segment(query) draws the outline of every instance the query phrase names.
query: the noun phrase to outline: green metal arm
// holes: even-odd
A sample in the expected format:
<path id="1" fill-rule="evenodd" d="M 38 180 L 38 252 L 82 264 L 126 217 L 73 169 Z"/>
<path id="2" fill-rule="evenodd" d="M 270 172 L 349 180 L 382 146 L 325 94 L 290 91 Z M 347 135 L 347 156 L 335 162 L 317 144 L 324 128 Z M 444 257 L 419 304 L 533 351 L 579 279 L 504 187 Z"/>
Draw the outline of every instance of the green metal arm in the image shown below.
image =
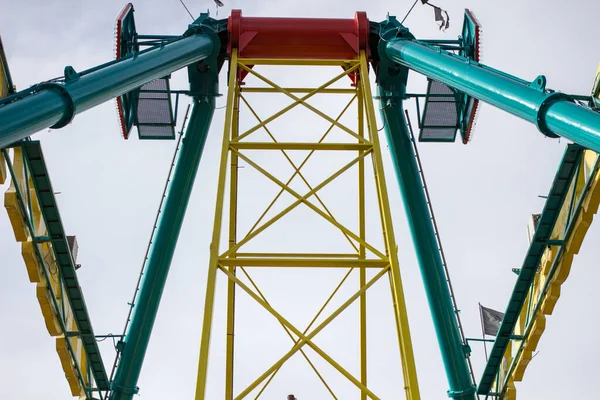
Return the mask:
<path id="1" fill-rule="evenodd" d="M 218 32 L 218 22 L 203 14 L 195 23 L 198 28 L 210 33 L 204 36 L 212 41 L 212 53 L 206 54 L 202 69 L 193 64 L 188 67 L 188 72 L 191 92 L 195 94 L 193 107 L 185 134 L 183 138 L 179 156 L 176 161 L 171 181 L 166 191 L 166 195 L 152 242 L 149 248 L 147 262 L 133 310 L 131 322 L 128 327 L 122 345 L 122 352 L 112 385 L 111 400 L 130 400 L 138 391 L 137 384 L 164 288 L 173 257 L 207 136 L 215 109 L 215 98 L 218 94 L 218 80 L 219 68 L 218 57 L 221 47 Z"/>
<path id="2" fill-rule="evenodd" d="M 49 82 L 43 83 L 2 100 L 0 104 L 0 148 L 3 148 L 36 132 L 48 128 L 60 128 L 69 123 L 75 115 L 86 110 L 130 91 L 150 81 L 160 78 L 186 66 L 207 58 L 220 47 L 214 43 L 215 39 L 207 34 L 194 34 L 163 46 L 156 47 L 129 57 L 108 63 L 103 66 L 94 68 L 91 72 L 78 74 L 70 67 L 65 68 L 65 83 Z"/>
<path id="3" fill-rule="evenodd" d="M 177 159 L 173 177 L 168 190 L 154 240 L 148 256 L 148 261 L 134 309 L 134 313 L 125 338 L 123 352 L 112 385 L 113 392 L 110 399 L 115 400 L 131 399 L 138 390 L 137 383 L 167 277 L 198 167 L 214 111 L 215 101 L 213 97 L 201 102 L 195 101 L 178 159 Z"/>
<path id="4" fill-rule="evenodd" d="M 384 99 L 381 103 L 381 113 L 384 124 L 390 151 L 403 200 L 406 216 L 408 220 L 414 245 L 440 348 L 450 388 L 448 395 L 455 399 L 475 399 L 475 390 L 469 371 L 447 284 L 440 254 L 434 234 L 433 227 L 417 165 L 403 111 L 402 101 L 400 97 L 390 98 L 387 90 L 380 86 L 380 97 Z"/>
<path id="5" fill-rule="evenodd" d="M 396 65 L 386 55 L 386 46 L 389 42 L 384 36 L 389 32 L 400 32 L 411 37 L 410 33 L 393 18 L 374 28 L 381 30 L 377 34 L 380 39 L 378 47 L 379 60 L 376 64 L 378 91 L 380 102 L 380 110 L 396 175 L 420 270 L 445 370 L 449 384 L 448 396 L 454 399 L 475 400 L 475 386 L 470 373 L 448 285 L 440 252 L 435 235 L 432 219 L 427 203 L 425 190 L 412 146 L 410 133 L 404 116 L 403 99 L 407 98 L 406 93 L 406 85 L 408 77 L 408 68 Z"/>
<path id="6" fill-rule="evenodd" d="M 564 137 L 595 151 L 600 153 L 600 114 L 587 107 L 575 103 L 573 98 L 565 94 L 546 90 L 546 79 L 541 75 L 528 85 L 522 80 L 455 54 L 412 40 L 401 38 L 392 38 L 385 44 L 385 53 L 390 60 L 444 83 L 475 98 L 479 99 L 535 124 L 542 133 L 551 137 Z"/>

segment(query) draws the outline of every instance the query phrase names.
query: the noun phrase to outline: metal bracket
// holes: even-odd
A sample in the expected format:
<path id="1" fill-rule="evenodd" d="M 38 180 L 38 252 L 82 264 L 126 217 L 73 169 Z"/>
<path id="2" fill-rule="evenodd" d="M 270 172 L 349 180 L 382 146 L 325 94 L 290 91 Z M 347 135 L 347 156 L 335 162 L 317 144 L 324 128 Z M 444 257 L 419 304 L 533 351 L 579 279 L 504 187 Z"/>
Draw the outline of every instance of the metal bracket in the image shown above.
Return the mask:
<path id="1" fill-rule="evenodd" d="M 570 101 L 574 101 L 569 95 L 559 92 L 554 92 L 549 95 L 539 106 L 536 118 L 536 125 L 539 130 L 546 136 L 552 138 L 559 138 L 559 136 L 551 131 L 548 127 L 546 123 L 546 115 L 549 108 L 552 105 L 556 102 L 565 100 Z"/>
<path id="2" fill-rule="evenodd" d="M 546 91 L 546 86 L 547 80 L 545 76 L 543 75 L 539 75 L 536 79 L 529 84 L 529 87 L 536 89 L 542 92 Z"/>
<path id="3" fill-rule="evenodd" d="M 476 388 L 473 384 L 473 386 L 467 389 L 459 391 L 450 391 L 450 389 L 447 393 L 450 398 L 462 398 L 467 395 L 469 395 L 475 393 L 476 389 Z"/>
<path id="4" fill-rule="evenodd" d="M 139 393 L 139 388 L 138 386 L 132 387 L 125 387 L 120 385 L 116 385 L 113 383 L 111 383 L 111 389 L 113 390 L 117 390 L 124 394 L 130 394 L 134 395 Z"/>
<path id="5" fill-rule="evenodd" d="M 35 243 L 43 243 L 51 241 L 51 238 L 48 236 L 36 236 L 32 238 L 32 241 Z"/>
<path id="6" fill-rule="evenodd" d="M 72 120 L 75 114 L 75 105 L 71 95 L 68 90 L 65 86 L 57 83 L 51 82 L 45 82 L 38 85 L 38 89 L 52 89 L 57 91 L 66 102 L 65 112 L 59 121 L 54 125 L 49 128 L 54 129 L 58 129 L 63 127 L 69 124 Z"/>
<path id="7" fill-rule="evenodd" d="M 65 82 L 74 82 L 80 79 L 80 75 L 76 72 L 72 66 L 66 66 L 64 69 L 64 74 Z"/>

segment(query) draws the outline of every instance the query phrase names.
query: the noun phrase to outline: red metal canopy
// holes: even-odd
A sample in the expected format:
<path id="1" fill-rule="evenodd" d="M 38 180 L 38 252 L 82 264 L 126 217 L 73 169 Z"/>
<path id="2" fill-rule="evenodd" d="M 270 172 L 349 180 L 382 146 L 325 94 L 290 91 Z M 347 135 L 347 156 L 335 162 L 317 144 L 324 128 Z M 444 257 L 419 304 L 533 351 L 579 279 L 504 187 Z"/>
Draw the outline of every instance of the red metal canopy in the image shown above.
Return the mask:
<path id="1" fill-rule="evenodd" d="M 242 10 L 233 10 L 228 22 L 229 38 L 228 53 L 231 54 L 231 48 L 238 48 L 239 56 L 248 58 L 317 59 L 356 59 L 360 50 L 368 50 L 369 22 L 365 12 L 357 12 L 354 19 L 295 18 L 280 18 L 242 17 Z"/>

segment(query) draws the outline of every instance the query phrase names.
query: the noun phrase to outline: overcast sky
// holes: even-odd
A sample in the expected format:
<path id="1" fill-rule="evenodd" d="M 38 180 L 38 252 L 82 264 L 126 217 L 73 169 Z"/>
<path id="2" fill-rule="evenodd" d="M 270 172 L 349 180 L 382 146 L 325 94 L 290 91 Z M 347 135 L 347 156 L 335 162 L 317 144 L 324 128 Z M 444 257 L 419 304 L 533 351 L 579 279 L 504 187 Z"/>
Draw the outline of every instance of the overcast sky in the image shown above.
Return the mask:
<path id="1" fill-rule="evenodd" d="M 483 104 L 471 144 L 420 144 L 422 159 L 467 336 L 481 337 L 477 302 L 503 312 L 516 279 L 510 268 L 520 268 L 528 246 L 526 227 L 530 214 L 540 211 L 558 165 L 567 142 L 543 138 L 533 125 Z M 79 276 L 96 334 L 121 333 L 168 169 L 175 142 L 121 139 L 113 101 L 80 115 L 65 129 L 35 135 L 41 140 L 66 231 L 79 237 Z M 460 32 L 463 8 L 472 8 L 483 26 L 483 62 L 529 81 L 544 73 L 549 87 L 569 93 L 588 94 L 600 59 L 594 34 L 600 9 L 598 1 L 508 0 L 495 2 L 439 0 L 435 3 L 449 11 L 452 26 L 445 33 L 437 31 L 431 8 L 418 5 L 405 23 L 417 37 L 452 39 Z M 217 109 L 139 383 L 141 399 L 190 399 L 194 393 L 209 244 L 211 236 L 223 118 L 223 110 Z M 113 20 L 125 3 L 118 1 L 65 0 L 1 1 L 0 30 L 15 85 L 20 89 L 61 74 L 66 64 L 82 70 L 113 59 Z M 539 345 L 540 352 L 529 365 L 523 383 L 516 384 L 520 399 L 594 398 L 598 356 L 596 310 L 600 227 L 592 225 L 557 305 Z M 0 397 L 8 399 L 65 399 L 71 396 L 56 353 L 54 339 L 49 336 L 6 213 L 0 211 L 0 299 L 5 306 L 0 308 Z M 382 136 L 384 160 L 421 391 L 423 399 L 444 399 L 448 388 L 392 165 Z M 238 336 L 237 392 L 289 349 L 290 341 L 274 319 L 240 294 Z M 381 282 L 370 295 L 369 368 L 373 390 L 384 400 L 404 397 L 387 283 Z M 217 18 L 225 18 L 232 8 L 241 8 L 246 16 L 353 17 L 356 10 L 366 10 L 371 20 L 384 20 L 386 13 L 403 17 L 413 1 L 306 0 L 302 1 L 226 0 Z M 341 276 L 339 271 L 316 275 L 297 270 L 279 275 L 257 271 L 256 279 L 276 308 L 303 329 Z M 308 211 L 300 210 L 289 220 L 293 229 L 272 231 L 254 250 L 274 242 L 280 250 L 291 250 L 296 243 L 316 251 L 347 251 L 344 241 Z M 179 34 L 191 20 L 178 0 L 136 2 L 136 24 L 141 34 Z M 328 398 L 325 391 L 303 359 L 297 354 L 272 383 L 264 399 L 283 400 L 288 393 L 295 393 L 299 400 Z M 357 370 L 357 307 L 353 308 L 315 340 L 352 372 Z M 277 189 L 246 165 L 241 172 L 241 195 L 246 196 L 247 215 L 240 220 L 240 229 L 246 231 Z M 222 290 L 217 302 L 207 398 L 223 398 L 224 303 Z M 300 111 L 295 120 L 273 124 L 273 133 L 283 140 L 322 133 L 327 124 Z M 339 219 L 354 218 L 354 203 L 335 191 L 353 189 L 353 179 L 347 177 L 322 196 Z M 313 354 L 308 352 L 332 383 L 334 392 L 342 399 L 357 399 L 357 390 Z M 313 186 L 321 182 L 317 172 L 342 167 L 344 159 L 338 156 L 313 162 L 307 176 Z M 261 158 L 283 180 L 292 171 L 282 158 Z M 304 83 L 319 85 L 339 72 L 328 70 L 303 75 Z M 257 110 L 263 119 L 283 105 L 279 98 L 261 101 Z M 293 85 L 296 77 L 284 71 L 265 70 L 277 83 Z M 195 16 L 208 8 L 215 14 L 213 1 L 186 1 Z M 473 345 L 473 360 L 478 380 L 484 365 L 483 348 Z M 381 243 L 376 214 L 370 211 L 369 236 L 376 245 Z M 410 92 L 424 92 L 425 80 L 414 73 L 409 78 Z M 102 346 L 104 361 L 110 371 L 114 354 L 111 343 Z M 187 75 L 175 73 L 171 87 L 185 89 Z M 355 278 L 335 304 L 341 304 L 358 286 Z M 332 114 L 344 106 L 320 102 Z M 222 73 L 221 92 L 226 90 Z"/>

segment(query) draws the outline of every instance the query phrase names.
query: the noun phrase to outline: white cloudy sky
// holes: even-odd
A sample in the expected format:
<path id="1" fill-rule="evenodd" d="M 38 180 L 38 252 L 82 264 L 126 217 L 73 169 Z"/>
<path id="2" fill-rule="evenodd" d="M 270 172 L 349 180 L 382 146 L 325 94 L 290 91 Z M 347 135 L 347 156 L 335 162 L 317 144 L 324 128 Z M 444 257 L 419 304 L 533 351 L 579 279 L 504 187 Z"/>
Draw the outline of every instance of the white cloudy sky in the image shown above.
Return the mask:
<path id="1" fill-rule="evenodd" d="M 510 270 L 520 266 L 527 248 L 526 225 L 530 214 L 540 211 L 544 202 L 537 197 L 547 193 L 566 142 L 546 139 L 530 124 L 484 104 L 470 145 L 421 144 L 420 148 L 467 335 L 480 337 L 477 302 L 503 311 L 516 277 Z M 41 140 L 67 232 L 79 236 L 80 280 L 97 334 L 120 333 L 147 242 L 175 143 L 120 140 L 113 103 L 109 102 L 79 116 L 63 130 L 35 135 Z M 504 0 L 499 2 L 440 0 L 436 3 L 449 11 L 452 26 L 445 34 L 437 31 L 430 8 L 418 6 L 406 22 L 415 35 L 424 38 L 454 38 L 459 32 L 464 7 L 474 10 L 484 27 L 484 63 L 529 80 L 545 73 L 550 87 L 570 93 L 588 93 L 600 58 L 594 34 L 600 3 L 590 0 L 574 2 Z M 141 399 L 191 398 L 194 391 L 209 244 L 212 226 L 223 111 L 217 109 L 139 384 Z M 1 0 L 0 30 L 15 84 L 21 89 L 42 80 L 61 75 L 66 64 L 79 71 L 112 59 L 114 18 L 124 4 L 120 1 L 33 0 L 23 1 Z M 589 398 L 598 372 L 595 311 L 599 228 L 594 225 L 590 230 L 541 341 L 540 352 L 527 369 L 525 382 L 517 385 L 520 398 Z M 54 340 L 47 334 L 35 295 L 35 287 L 29 281 L 7 217 L 0 212 L 0 256 L 3 278 L 0 282 L 0 322 L 0 397 L 8 399 L 64 399 L 70 396 L 54 347 Z M 447 384 L 390 159 L 383 151 L 422 396 L 425 400 L 446 398 Z M 402 17 L 412 1 L 305 0 L 301 1 L 228 0 L 218 17 L 227 16 L 231 8 L 241 8 L 247 16 L 353 17 L 355 10 L 365 10 L 372 20 L 383 20 L 387 12 Z M 240 339 L 238 375 L 241 383 L 248 383 L 289 347 L 289 340 L 267 314 L 241 299 L 238 335 Z M 383 399 L 401 398 L 402 387 L 385 285 L 378 285 L 372 297 L 369 367 L 374 391 Z M 340 274 L 331 272 L 323 282 L 307 289 L 308 276 L 295 270 L 284 275 L 256 274 L 276 307 L 302 326 Z M 149 0 L 135 4 L 139 33 L 181 34 L 190 20 L 177 0 Z M 273 382 L 264 398 L 278 400 L 293 392 L 301 400 L 328 397 L 301 358 L 297 355 Z M 316 341 L 352 371 L 356 368 L 356 308 Z M 217 301 L 208 399 L 222 398 L 223 301 Z M 246 189 L 268 196 L 275 190 L 245 166 Z M 342 378 L 329 371 L 334 390 L 343 400 L 356 398 L 356 391 Z M 292 220 L 296 237 L 311 231 L 303 213 Z M 186 1 L 193 14 L 209 8 L 214 15 L 213 1 Z M 483 349 L 475 345 L 473 358 L 478 380 L 484 363 Z M 413 73 L 409 83 L 409 91 L 424 91 L 424 80 Z M 276 109 L 278 101 L 264 102 L 260 109 L 263 118 Z M 270 71 L 274 80 L 291 84 L 293 79 L 281 71 Z M 175 73 L 172 87 L 185 88 L 187 76 Z M 324 82 L 332 72 L 304 76 L 313 83 Z M 111 366 L 114 353 L 108 344 L 102 347 L 106 365 Z M 343 214 L 352 208 L 340 200 L 332 205 L 334 212 Z M 337 247 L 337 238 L 318 242 L 322 250 Z M 283 177 L 290 167 L 271 164 Z M 323 124 L 317 120 L 306 129 L 316 132 Z M 272 328 L 273 335 L 261 337 L 256 332 Z M 292 241 L 280 238 L 276 243 L 285 246 Z M 285 136 L 284 124 L 277 133 Z"/>

